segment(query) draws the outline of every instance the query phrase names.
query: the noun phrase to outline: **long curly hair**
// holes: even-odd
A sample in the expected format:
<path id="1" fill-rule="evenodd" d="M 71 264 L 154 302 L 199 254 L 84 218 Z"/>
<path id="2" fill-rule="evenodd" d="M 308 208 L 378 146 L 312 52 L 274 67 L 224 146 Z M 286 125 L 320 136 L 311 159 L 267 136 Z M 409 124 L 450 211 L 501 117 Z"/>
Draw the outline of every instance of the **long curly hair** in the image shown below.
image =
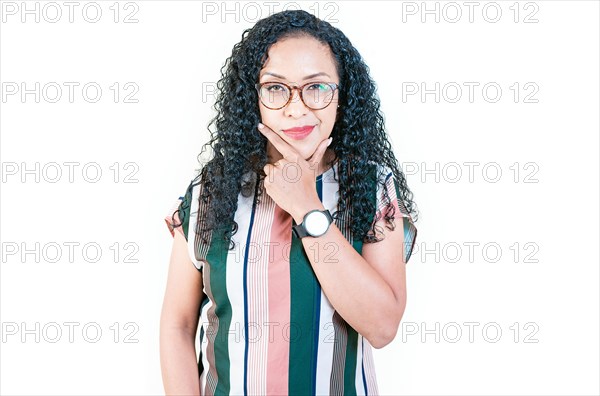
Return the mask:
<path id="1" fill-rule="evenodd" d="M 213 107 L 217 114 L 208 125 L 211 138 L 202 148 L 198 158 L 199 162 L 208 145 L 212 150 L 212 158 L 203 164 L 196 177 L 188 186 L 188 194 L 198 183 L 202 186 L 199 202 L 207 211 L 197 219 L 195 232 L 202 237 L 203 244 L 207 244 L 216 229 L 232 250 L 235 246 L 231 238 L 239 226 L 234 220 L 239 194 L 248 197 L 254 192 L 259 203 L 265 175 L 263 168 L 267 164 L 266 139 L 256 128 L 260 121 L 259 98 L 255 87 L 271 46 L 284 38 L 309 36 L 328 46 L 332 52 L 340 81 L 337 118 L 331 134 L 333 141 L 329 147 L 336 154 L 329 165 L 337 160 L 338 170 L 334 178 L 339 184 L 338 210 L 332 215 L 339 226 L 349 229 L 354 239 L 359 238 L 368 243 L 381 241 L 375 236 L 383 230 L 377 229 L 374 222 L 384 216 L 387 229 L 394 229 L 394 208 L 382 182 L 387 203 L 383 214 L 377 210 L 372 191 L 373 179 L 377 177 L 376 164 L 386 165 L 393 173 L 399 189 L 398 203 L 417 221 L 418 213 L 403 173 L 400 169 L 385 131 L 384 118 L 380 111 L 380 102 L 376 93 L 376 86 L 369 74 L 369 69 L 356 49 L 342 32 L 328 23 L 303 10 L 287 10 L 272 15 L 259 21 L 251 28 L 244 31 L 240 42 L 234 45 L 232 53 L 221 69 L 221 77 L 217 84 L 217 98 Z M 176 212 L 181 220 L 185 208 L 181 206 L 173 215 L 174 226 Z M 255 177 L 245 178 L 249 171 Z"/>

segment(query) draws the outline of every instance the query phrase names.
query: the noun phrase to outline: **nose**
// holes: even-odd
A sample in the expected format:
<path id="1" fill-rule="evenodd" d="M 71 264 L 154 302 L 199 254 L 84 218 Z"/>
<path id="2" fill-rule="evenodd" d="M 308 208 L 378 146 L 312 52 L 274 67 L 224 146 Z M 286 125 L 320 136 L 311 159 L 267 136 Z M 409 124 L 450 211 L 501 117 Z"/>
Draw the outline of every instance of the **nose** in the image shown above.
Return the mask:
<path id="1" fill-rule="evenodd" d="M 298 118 L 308 113 L 310 110 L 303 102 L 300 97 L 300 93 L 299 89 L 293 89 L 291 93 L 291 99 L 287 106 L 284 109 L 284 115 L 293 117 Z"/>

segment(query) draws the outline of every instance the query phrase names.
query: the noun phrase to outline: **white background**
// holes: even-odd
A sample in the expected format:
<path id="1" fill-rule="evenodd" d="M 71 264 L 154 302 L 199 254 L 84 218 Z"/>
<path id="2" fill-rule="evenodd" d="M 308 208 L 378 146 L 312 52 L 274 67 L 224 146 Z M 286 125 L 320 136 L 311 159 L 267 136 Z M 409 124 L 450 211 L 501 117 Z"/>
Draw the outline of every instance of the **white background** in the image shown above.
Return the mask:
<path id="1" fill-rule="evenodd" d="M 427 2 L 427 9 L 438 7 L 439 22 L 432 13 L 421 20 L 422 2 L 308 2 L 301 4 L 344 31 L 363 56 L 378 87 L 389 133 L 421 213 L 416 250 L 407 267 L 408 305 L 395 342 L 374 353 L 381 394 L 599 394 L 599 212 L 599 3 L 594 1 L 478 2 L 471 23 L 465 3 Z M 32 14 L 21 22 L 22 2 L 2 2 L 0 75 L 3 95 L 0 112 L 2 177 L 1 192 L 1 394 L 82 394 L 163 395 L 158 349 L 159 319 L 172 240 L 163 220 L 192 177 L 201 145 L 206 142 L 213 96 L 203 97 L 203 87 L 216 84 L 220 69 L 244 31 L 270 12 L 267 3 L 228 3 L 226 15 L 222 3 L 138 1 L 127 7 L 120 2 L 118 23 L 114 23 L 114 1 L 100 2 L 102 16 L 96 24 L 83 19 L 81 1 L 69 23 L 68 8 L 58 1 L 63 18 L 50 24 L 56 10 L 39 1 L 40 21 Z M 46 97 L 7 95 L 9 88 L 24 82 L 27 89 L 55 82 L 63 87 L 63 97 L 56 104 L 45 100 L 56 95 L 49 85 Z M 433 94 L 402 97 L 403 87 L 424 84 L 428 90 L 440 84 L 439 104 Z M 80 88 L 91 81 L 101 85 L 103 97 L 96 103 L 85 102 Z M 82 327 L 91 323 L 104 331 L 96 343 L 83 338 Z M 97 183 L 85 181 L 81 171 L 85 164 L 103 169 Z M 136 103 L 122 103 L 128 81 L 137 85 Z M 103 256 L 93 263 L 94 249 L 82 253 L 83 244 L 99 245 Z M 32 250 L 39 242 L 40 257 L 20 255 L 22 247 Z M 481 88 L 488 83 L 503 90 L 496 103 L 493 87 L 484 95 Z M 65 82 L 79 82 L 71 104 Z M 127 243 L 135 243 L 137 263 L 127 263 L 124 256 L 134 251 Z M 62 258 L 55 264 L 46 259 L 56 254 L 55 245 L 62 246 Z M 65 162 L 78 162 L 71 184 Z M 463 88 L 461 99 L 452 104 L 455 84 Z M 72 343 L 65 322 L 77 322 Z M 79 243 L 69 263 L 67 242 Z M 466 322 L 477 322 L 471 343 Z M 118 104 L 109 87 L 120 83 Z M 471 103 L 466 83 L 477 83 Z M 133 10 L 138 23 L 122 23 Z M 63 176 L 53 184 L 56 168 L 59 163 Z M 124 177 L 134 172 L 135 183 L 124 183 Z M 64 331 L 55 343 L 56 329 L 54 322 Z M 274 3 L 274 11 L 281 11 L 287 3 Z M 467 243 L 477 244 L 470 259 Z M 463 16 L 453 24 L 457 6 Z M 470 180 L 468 162 L 476 163 Z M 496 245 L 503 254 L 495 263 Z M 136 343 L 124 342 L 131 332 Z M 462 257 L 455 262 L 458 245 Z M 494 183 L 497 168 L 503 172 Z M 494 23 L 498 7 L 502 13 Z"/>

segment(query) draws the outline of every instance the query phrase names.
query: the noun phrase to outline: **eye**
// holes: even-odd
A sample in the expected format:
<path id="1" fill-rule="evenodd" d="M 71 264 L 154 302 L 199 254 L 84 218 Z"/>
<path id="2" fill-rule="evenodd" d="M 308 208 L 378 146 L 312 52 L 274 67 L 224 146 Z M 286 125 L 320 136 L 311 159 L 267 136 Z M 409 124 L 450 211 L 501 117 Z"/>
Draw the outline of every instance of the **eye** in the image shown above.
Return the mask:
<path id="1" fill-rule="evenodd" d="M 274 91 L 281 91 L 285 90 L 285 86 L 275 83 L 271 83 L 273 84 L 267 84 L 264 86 L 267 90 L 271 92 Z"/>
<path id="2" fill-rule="evenodd" d="M 329 85 L 322 83 L 315 83 L 308 86 L 307 89 L 312 90 L 321 90 L 321 91 L 330 89 Z"/>

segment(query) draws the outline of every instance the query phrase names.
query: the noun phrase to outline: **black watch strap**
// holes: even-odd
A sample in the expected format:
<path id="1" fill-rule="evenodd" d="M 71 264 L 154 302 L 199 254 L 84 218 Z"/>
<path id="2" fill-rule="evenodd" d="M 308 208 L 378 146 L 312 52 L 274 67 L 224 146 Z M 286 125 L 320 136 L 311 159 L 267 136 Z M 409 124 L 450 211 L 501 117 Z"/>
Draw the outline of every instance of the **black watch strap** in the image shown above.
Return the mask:
<path id="1" fill-rule="evenodd" d="M 292 230 L 293 234 L 298 238 L 302 238 L 308 236 L 308 234 L 302 223 L 301 224 L 292 226 Z"/>
<path id="2" fill-rule="evenodd" d="M 303 222 L 299 224 L 293 225 L 292 230 L 293 234 L 298 238 L 302 238 L 308 236 L 310 236 L 309 235 L 304 226 L 304 219 Z M 328 219 L 330 224 L 334 221 L 328 209 L 324 209 L 326 210 L 320 210 L 320 212 L 324 213 Z M 295 224 L 295 220 L 293 220 L 293 223 Z M 307 214 L 310 213 L 309 211 Z"/>

